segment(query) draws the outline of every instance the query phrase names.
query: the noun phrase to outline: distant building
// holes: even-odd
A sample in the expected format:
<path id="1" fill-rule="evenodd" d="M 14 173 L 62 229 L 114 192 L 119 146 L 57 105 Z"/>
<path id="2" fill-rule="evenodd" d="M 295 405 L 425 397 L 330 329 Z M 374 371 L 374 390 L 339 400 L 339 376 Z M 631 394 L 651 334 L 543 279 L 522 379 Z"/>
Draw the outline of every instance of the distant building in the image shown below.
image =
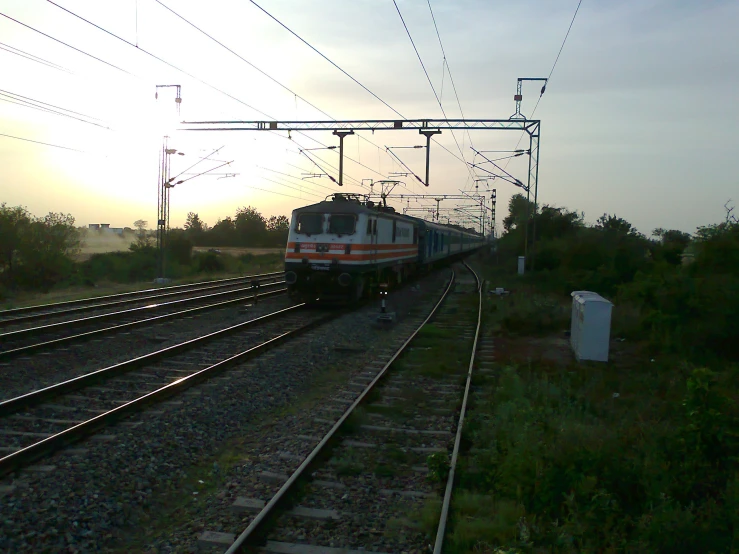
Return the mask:
<path id="1" fill-rule="evenodd" d="M 89 224 L 88 227 L 89 230 L 102 231 L 113 233 L 118 235 L 122 235 L 125 229 L 121 228 L 111 228 L 109 223 L 97 223 L 93 224 Z"/>

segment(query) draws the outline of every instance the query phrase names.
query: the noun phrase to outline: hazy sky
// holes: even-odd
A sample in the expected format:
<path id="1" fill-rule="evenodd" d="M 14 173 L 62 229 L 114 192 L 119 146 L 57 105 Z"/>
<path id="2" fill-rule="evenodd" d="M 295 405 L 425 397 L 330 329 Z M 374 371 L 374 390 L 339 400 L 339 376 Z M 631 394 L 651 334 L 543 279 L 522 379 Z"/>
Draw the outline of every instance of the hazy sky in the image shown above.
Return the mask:
<path id="1" fill-rule="evenodd" d="M 127 227 L 140 218 L 155 224 L 158 159 L 163 134 L 170 134 L 169 145 L 185 153 L 172 159 L 172 173 L 179 173 L 216 148 L 224 147 L 214 158 L 235 163 L 217 172 L 239 173 L 237 177 L 202 176 L 182 184 L 172 191 L 172 226 L 183 224 L 187 211 L 196 211 L 209 224 L 249 204 L 266 215 L 283 214 L 339 189 L 327 179 L 302 180 L 301 173 L 320 172 L 298 149 L 339 143 L 330 133 L 286 136 L 241 132 L 200 133 L 176 131 L 178 120 L 268 119 L 247 104 L 280 121 L 327 118 L 171 13 L 155 0 L 58 0 L 58 4 L 184 70 L 194 79 L 43 0 L 0 0 L 0 12 L 121 69 L 116 69 L 0 16 L 0 133 L 82 150 L 78 152 L 0 137 L 0 201 L 25 205 L 38 216 L 52 210 L 72 213 L 80 224 L 100 222 Z M 739 202 L 739 101 L 739 3 L 735 0 L 584 0 L 535 118 L 542 120 L 539 196 L 542 202 L 584 211 L 588 222 L 607 212 L 626 218 L 648 235 L 656 226 L 693 232 L 696 226 L 723 220 L 725 201 Z M 466 118 L 508 118 L 513 112 L 517 77 L 547 77 L 577 6 L 577 0 L 431 0 L 451 74 Z M 391 0 L 257 0 L 262 7 L 308 41 L 407 118 L 442 118 L 441 111 Z M 161 0 L 166 5 L 335 119 L 394 119 L 398 116 L 246 0 Z M 460 116 L 426 0 L 398 0 L 398 4 L 449 118 Z M 346 139 L 346 154 L 368 167 L 345 160 L 346 191 L 360 191 L 356 182 L 400 170 L 384 147 L 423 144 L 415 132 L 380 132 Z M 433 144 L 429 193 L 455 193 L 471 186 L 470 172 L 460 160 Z M 107 129 L 11 103 L 8 92 L 94 117 Z M 510 131 L 473 131 L 471 137 L 476 149 L 511 150 L 521 133 Z M 394 150 L 419 175 L 424 176 L 424 150 Z M 497 179 L 499 224 L 506 214 L 508 198 L 520 189 Z M 525 85 L 522 112 L 529 117 L 538 97 L 539 84 Z M 156 84 L 182 84 L 181 113 L 178 117 L 171 88 L 154 98 Z M 322 167 L 337 176 L 338 151 L 311 151 L 327 163 Z M 63 67 L 66 72 L 9 52 L 9 46 Z M 525 181 L 524 156 L 506 166 L 515 176 Z M 469 162 L 473 156 L 467 136 L 458 132 L 457 140 Z M 448 130 L 438 140 L 460 157 Z M 421 191 L 412 177 L 404 179 L 410 189 Z M 202 162 L 194 169 L 205 170 L 219 163 Z"/>

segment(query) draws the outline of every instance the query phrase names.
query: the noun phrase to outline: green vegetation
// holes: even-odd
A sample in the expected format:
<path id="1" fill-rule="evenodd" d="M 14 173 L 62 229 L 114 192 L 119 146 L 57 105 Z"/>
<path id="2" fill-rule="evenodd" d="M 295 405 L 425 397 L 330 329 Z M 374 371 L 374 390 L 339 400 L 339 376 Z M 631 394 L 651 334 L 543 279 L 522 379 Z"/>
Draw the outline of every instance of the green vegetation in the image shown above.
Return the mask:
<path id="1" fill-rule="evenodd" d="M 237 210 L 233 218 L 220 219 L 211 227 L 201 220 L 198 214 L 193 212 L 188 213 L 184 229 L 188 237 L 195 246 L 216 246 L 273 247 L 284 247 L 287 241 L 289 226 L 289 219 L 285 216 L 272 216 L 266 219 L 254 207 L 245 207 Z"/>
<path id="2" fill-rule="evenodd" d="M 495 336 L 497 367 L 492 373 L 477 374 L 466 426 L 446 550 L 451 553 L 486 552 L 628 552 L 632 553 L 733 552 L 739 549 L 739 413 L 736 402 L 739 343 L 739 224 L 729 215 L 724 223 L 701 228 L 691 237 L 677 231 L 654 230 L 655 241 L 637 233 L 629 223 L 614 216 L 604 216 L 593 226 L 584 225 L 582 214 L 544 206 L 537 215 L 537 241 L 528 247 L 535 255 L 535 273 L 522 277 L 514 276 L 515 258 L 522 250 L 526 199 L 519 197 L 511 201 L 511 213 L 506 220 L 507 233 L 498 241 L 497 254 L 483 262 L 491 286 L 504 286 L 512 291 L 511 296 L 485 298 L 485 331 Z M 614 301 L 612 337 L 626 340 L 613 342 L 609 363 L 574 363 L 566 350 L 571 290 L 595 290 Z M 682 261 L 687 250 L 693 259 Z"/>
<path id="3" fill-rule="evenodd" d="M 105 230 L 91 230 L 76 227 L 72 215 L 51 213 L 42 218 L 33 217 L 24 207 L 10 207 L 3 203 L 0 207 L 0 302 L 6 302 L 31 292 L 47 293 L 75 287 L 95 288 L 101 283 L 126 284 L 151 281 L 158 276 L 158 253 L 154 245 L 154 232 L 147 230 L 147 221 L 139 220 L 134 223 L 136 230 L 126 227 L 120 236 Z M 215 250 L 204 252 L 193 252 L 193 246 L 256 247 L 285 247 L 290 220 L 284 216 L 263 217 L 255 208 L 239 208 L 233 219 L 228 217 L 210 228 L 194 213 L 189 214 L 184 229 L 172 229 L 166 238 L 165 277 L 181 280 L 279 270 L 284 262 L 281 254 L 250 254 L 232 255 Z"/>

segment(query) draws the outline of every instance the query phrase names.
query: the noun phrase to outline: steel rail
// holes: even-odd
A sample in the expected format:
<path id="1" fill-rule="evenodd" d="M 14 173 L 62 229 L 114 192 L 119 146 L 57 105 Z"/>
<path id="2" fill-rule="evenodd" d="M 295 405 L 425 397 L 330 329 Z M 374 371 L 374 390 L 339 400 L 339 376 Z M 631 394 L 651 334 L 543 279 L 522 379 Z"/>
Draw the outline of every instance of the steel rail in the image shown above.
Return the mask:
<path id="1" fill-rule="evenodd" d="M 474 276 L 476 281 L 478 296 L 478 312 L 476 329 L 468 370 L 464 394 L 459 416 L 456 434 L 442 506 L 434 547 L 433 554 L 441 554 L 445 536 L 448 517 L 454 484 L 456 466 L 461 442 L 463 428 L 470 388 L 477 347 L 481 326 L 482 304 L 482 284 L 478 276 L 470 266 L 463 262 L 465 266 Z"/>
<path id="2" fill-rule="evenodd" d="M 420 325 L 401 346 L 327 433 L 278 491 L 228 549 L 225 554 L 231 554 L 247 552 L 247 548 L 258 545 L 262 539 L 271 519 L 276 516 L 279 508 L 287 499 L 292 488 L 307 471 L 330 442 L 347 419 L 384 376 L 395 361 L 404 351 L 420 331 L 436 313 L 438 309 L 447 297 L 455 281 L 455 274 L 452 270 L 452 275 L 442 296 L 429 314 Z"/>
<path id="3" fill-rule="evenodd" d="M 0 477 L 17 470 L 62 447 L 86 437 L 95 431 L 136 411 L 149 404 L 161 401 L 211 377 L 230 366 L 247 358 L 252 357 L 344 314 L 342 310 L 317 319 L 297 329 L 285 332 L 264 342 L 175 381 L 129 402 L 21 449 L 0 459 Z M 115 367 L 120 374 L 120 366 L 134 363 L 139 366 L 145 358 L 153 359 L 152 354 L 99 371 L 30 394 L 41 393 L 55 387 L 67 387 L 77 380 L 76 388 L 80 387 L 79 383 L 86 380 L 86 385 L 96 381 L 101 371 L 110 371 Z M 263 320 L 305 306 L 303 304 L 257 318 Z M 219 334 L 241 328 L 256 321 L 252 320 L 218 332 Z M 154 353 L 161 357 L 163 352 L 197 341 L 202 341 L 204 337 Z M 0 408 L 8 402 L 16 402 L 30 395 L 26 395 L 0 404 Z M 205 336 L 212 337 L 216 333 Z"/>
<path id="4" fill-rule="evenodd" d="M 0 340 L 4 340 L 13 339 L 17 337 L 30 336 L 43 333 L 47 331 L 67 327 L 82 325 L 86 323 L 134 315 L 139 312 L 145 312 L 161 310 L 181 304 L 194 303 L 202 300 L 206 300 L 215 298 L 240 294 L 246 292 L 254 293 L 256 291 L 251 287 L 244 287 L 239 289 L 217 292 L 213 292 L 199 296 L 169 301 L 112 312 L 84 317 L 76 319 L 52 323 L 33 327 L 0 333 Z M 281 284 L 285 281 L 273 283 L 276 284 Z"/>
<path id="5" fill-rule="evenodd" d="M 249 276 L 237 277 L 218 280 L 205 281 L 197 283 L 175 285 L 167 287 L 153 288 L 109 295 L 105 295 L 75 300 L 71 300 L 62 302 L 14 308 L 4 310 L 0 310 L 0 318 L 18 313 L 24 313 L 36 310 L 49 309 L 53 309 L 57 307 L 79 305 L 91 302 L 110 299 L 131 298 L 137 295 L 143 295 L 160 291 L 171 291 L 177 289 L 184 289 L 188 287 L 195 287 L 210 284 L 226 283 L 231 281 L 246 280 L 258 278 L 266 278 L 272 276 L 279 276 L 285 272 L 273 272 L 271 273 L 260 274 Z"/>
<path id="6" fill-rule="evenodd" d="M 94 330 L 23 346 L 0 352 L 0 360 L 7 359 L 67 343 L 79 341 L 90 337 L 114 332 L 142 325 L 150 324 L 156 321 L 163 321 L 193 314 L 198 312 L 220 308 L 246 300 L 283 294 L 287 289 L 283 288 L 277 290 L 254 295 L 248 295 L 233 299 L 161 315 Z M 1 339 L 6 335 L 0 335 Z M 280 285 L 281 283 L 273 284 Z"/>
<path id="7" fill-rule="evenodd" d="M 152 294 L 145 296 L 140 296 L 137 292 L 137 296 L 130 298 L 125 298 L 108 302 L 66 308 L 54 311 L 43 311 L 6 319 L 0 319 L 0 326 L 3 327 L 50 317 L 56 317 L 74 313 L 78 313 L 152 300 L 174 297 L 199 292 L 236 286 L 258 280 L 259 284 L 269 284 L 269 280 L 277 280 L 285 272 L 279 272 L 272 274 L 265 274 L 225 280 L 230 282 L 216 282 L 217 284 L 207 284 L 212 282 L 201 283 L 190 285 L 183 285 L 191 288 L 157 294 Z M 44 305 L 38 308 L 50 308 L 61 305 L 64 303 Z M 0 312 L 0 318 L 8 312 Z M 95 299 L 101 299 L 107 297 L 98 297 Z M 150 290 L 138 292 L 150 292 Z"/>

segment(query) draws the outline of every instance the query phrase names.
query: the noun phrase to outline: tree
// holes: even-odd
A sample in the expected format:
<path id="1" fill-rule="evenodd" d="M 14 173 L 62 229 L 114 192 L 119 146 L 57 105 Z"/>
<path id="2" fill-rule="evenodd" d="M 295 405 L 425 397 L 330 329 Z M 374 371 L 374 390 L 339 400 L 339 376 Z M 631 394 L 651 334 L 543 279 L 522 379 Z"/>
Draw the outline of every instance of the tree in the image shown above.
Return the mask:
<path id="1" fill-rule="evenodd" d="M 595 225 L 595 228 L 620 235 L 642 236 L 633 225 L 625 220 L 614 215 L 603 214 L 597 221 Z"/>
<path id="2" fill-rule="evenodd" d="M 266 225 L 267 230 L 271 232 L 289 231 L 289 220 L 286 216 L 282 215 L 280 216 L 272 216 L 267 220 Z"/>
<path id="3" fill-rule="evenodd" d="M 190 211 L 187 215 L 186 222 L 184 226 L 184 229 L 194 236 L 201 233 L 205 230 L 203 221 L 200 219 L 198 214 Z"/>
<path id="4" fill-rule="evenodd" d="M 528 213 L 530 218 L 533 211 L 533 203 L 527 200 L 525 196 L 521 194 L 514 194 L 509 201 L 509 213 L 503 221 L 503 226 L 506 232 L 516 229 L 520 229 L 524 227 Z"/>
<path id="5" fill-rule="evenodd" d="M 265 218 L 254 208 L 249 206 L 245 208 L 240 208 L 237 210 L 234 222 L 238 242 L 240 246 L 260 246 L 265 238 L 266 226 Z"/>
<path id="6" fill-rule="evenodd" d="M 267 236 L 266 245 L 273 246 L 284 246 L 287 241 L 289 230 L 290 221 L 286 216 L 282 215 L 280 216 L 272 216 L 266 221 Z"/>
<path id="7" fill-rule="evenodd" d="M 144 220 L 140 219 L 134 222 L 134 226 L 137 230 L 137 237 L 135 245 L 135 249 L 140 249 L 145 247 L 150 246 L 150 242 L 149 238 L 147 234 L 147 230 L 148 222 Z"/>
<path id="8" fill-rule="evenodd" d="M 11 284 L 15 283 L 26 288 L 37 288 L 46 289 L 71 274 L 73 264 L 71 256 L 79 251 L 80 241 L 80 231 L 74 226 L 75 219 L 70 214 L 51 213 L 41 218 L 35 218 L 23 207 L 9 207 L 3 203 L 0 207 L 0 272 L 3 280 Z"/>
<path id="9" fill-rule="evenodd" d="M 14 262 L 18 251 L 21 245 L 23 232 L 31 223 L 32 217 L 28 211 L 24 208 L 19 206 L 15 207 L 8 207 L 5 202 L 0 205 L 0 270 L 3 274 L 4 280 L 12 281 L 13 277 Z"/>
<path id="10" fill-rule="evenodd" d="M 653 255 L 656 261 L 661 259 L 673 265 L 680 265 L 682 262 L 682 256 L 685 249 L 691 240 L 691 235 L 687 233 L 677 230 L 666 230 L 662 228 L 653 229 L 652 235 L 658 238 L 660 243 L 653 247 Z"/>

